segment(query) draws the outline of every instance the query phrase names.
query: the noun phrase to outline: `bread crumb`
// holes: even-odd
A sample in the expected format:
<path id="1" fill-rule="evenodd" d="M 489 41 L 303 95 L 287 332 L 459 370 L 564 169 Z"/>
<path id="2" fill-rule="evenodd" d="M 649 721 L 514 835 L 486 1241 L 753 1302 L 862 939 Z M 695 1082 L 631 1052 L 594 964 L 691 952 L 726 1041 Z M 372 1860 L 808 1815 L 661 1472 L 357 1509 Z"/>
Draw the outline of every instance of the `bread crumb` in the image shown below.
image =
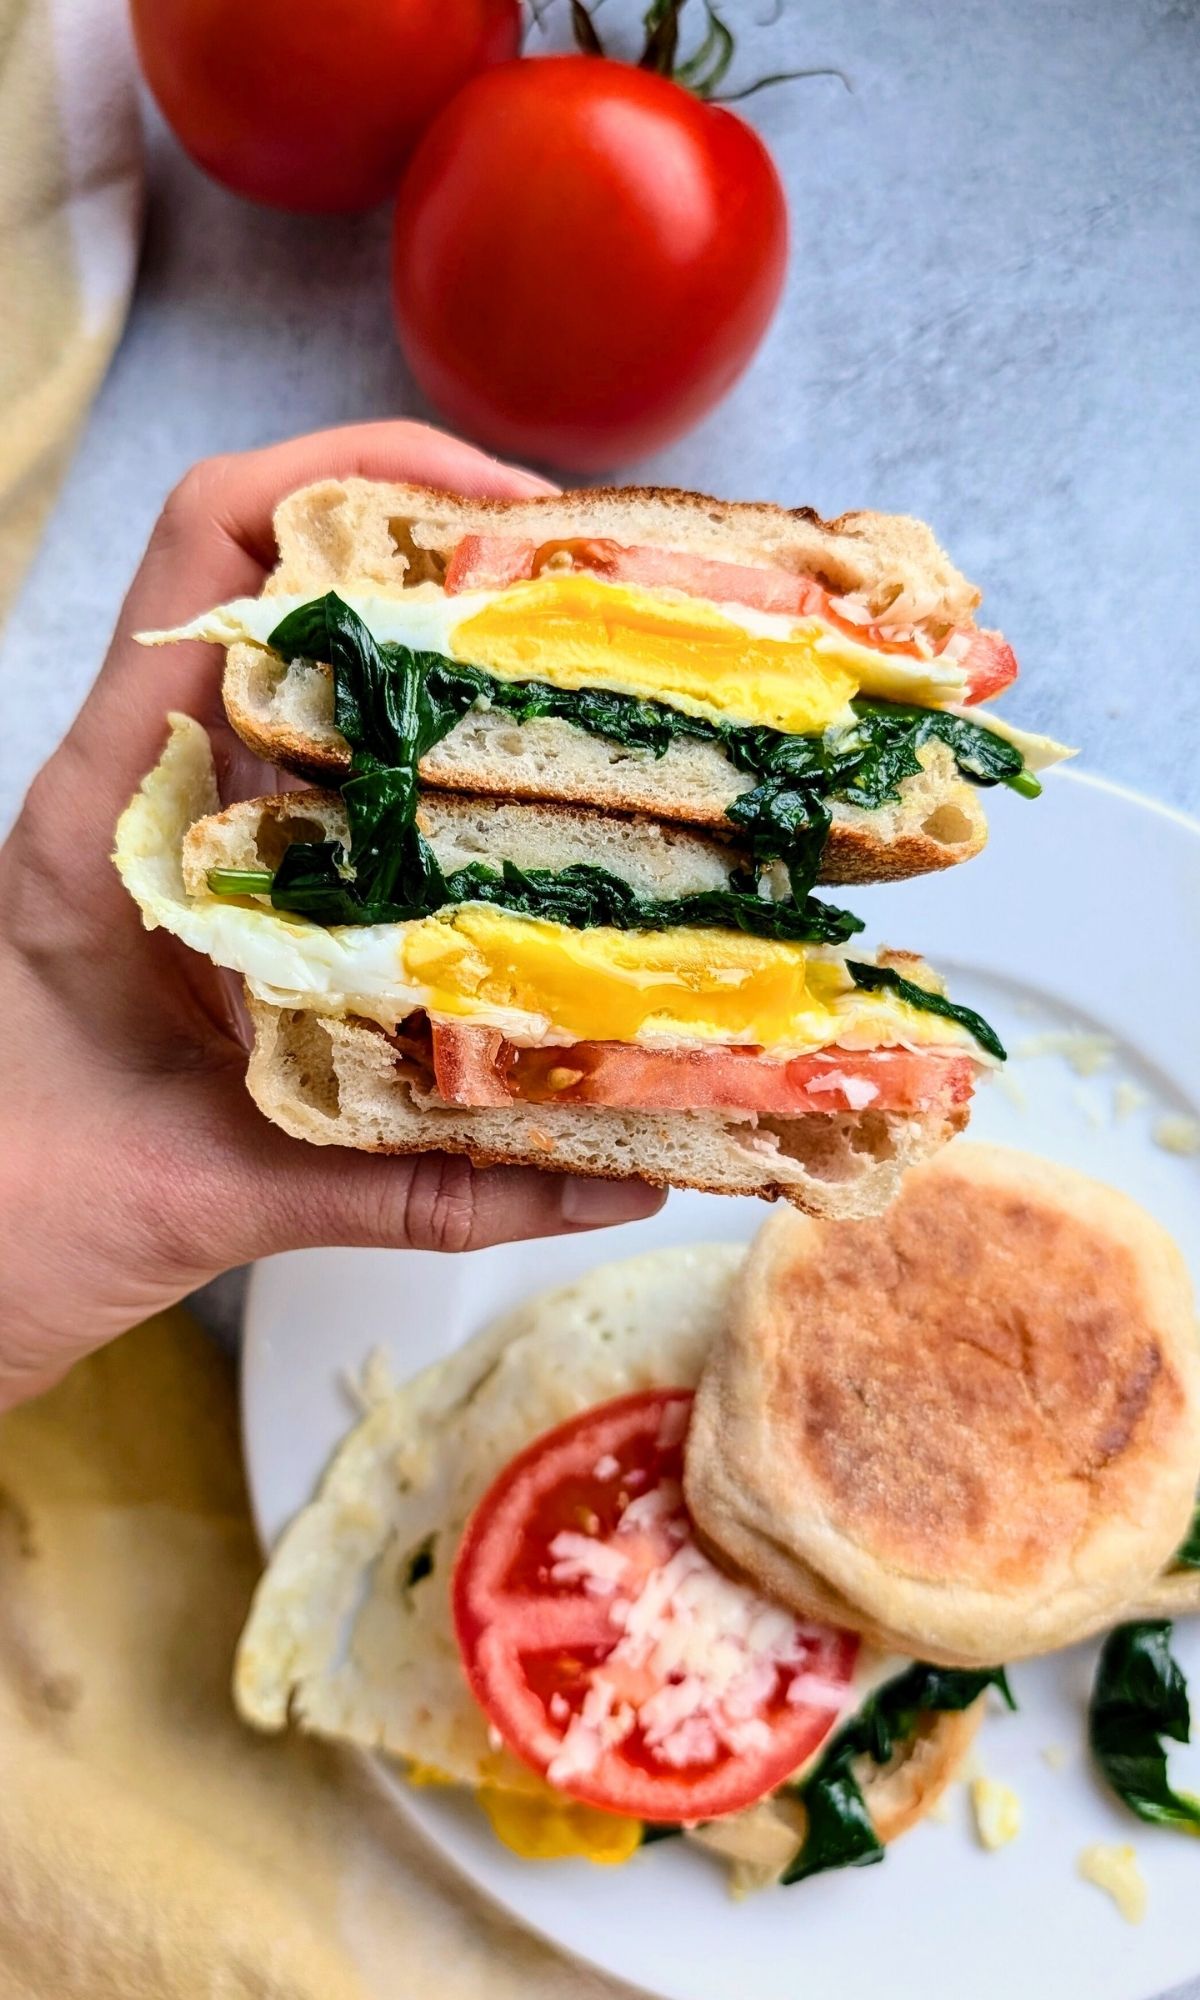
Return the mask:
<path id="1" fill-rule="evenodd" d="M 1068 1760 L 1069 1753 L 1066 1747 L 1060 1744 L 1051 1744 L 1043 1747 L 1040 1753 L 1045 1764 L 1052 1770 L 1060 1770 L 1064 1768 Z"/>
<path id="2" fill-rule="evenodd" d="M 1130 1081 L 1123 1079 L 1115 1084 L 1113 1100 L 1113 1117 L 1119 1121 L 1142 1108 L 1149 1102 L 1148 1096 Z"/>
<path id="3" fill-rule="evenodd" d="M 1191 1117 L 1174 1115 L 1160 1118 L 1153 1128 L 1152 1135 L 1155 1144 L 1164 1151 L 1181 1156 L 1189 1156 L 1200 1152 L 1200 1122 Z"/>
<path id="4" fill-rule="evenodd" d="M 1009 1785 L 980 1776 L 974 1779 L 971 1785 L 971 1798 L 979 1840 L 985 1849 L 994 1851 L 1014 1840 L 1021 1830 L 1021 1808 L 1018 1796 Z"/>
<path id="5" fill-rule="evenodd" d="M 1131 1924 L 1138 1924 L 1144 1919 L 1147 1905 L 1147 1889 L 1133 1846 L 1095 1843 L 1082 1850 L 1078 1858 L 1078 1871 L 1082 1878 L 1094 1884 L 1111 1897 L 1122 1917 Z"/>
<path id="6" fill-rule="evenodd" d="M 1111 1063 L 1117 1046 L 1113 1037 L 1101 1032 L 1072 1029 L 1051 1031 L 1027 1039 L 1013 1051 L 1018 1059 L 1030 1059 L 1044 1055 L 1061 1054 L 1080 1078 L 1090 1077 Z"/>

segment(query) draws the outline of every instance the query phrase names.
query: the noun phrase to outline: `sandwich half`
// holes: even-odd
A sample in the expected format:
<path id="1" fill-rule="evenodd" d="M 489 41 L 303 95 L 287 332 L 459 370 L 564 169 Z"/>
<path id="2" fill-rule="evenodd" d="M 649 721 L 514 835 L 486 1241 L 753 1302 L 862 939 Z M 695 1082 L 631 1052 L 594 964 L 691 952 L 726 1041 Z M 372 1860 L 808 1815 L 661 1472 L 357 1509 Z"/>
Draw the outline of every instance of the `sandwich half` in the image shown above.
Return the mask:
<path id="1" fill-rule="evenodd" d="M 197 722 L 175 716 L 166 752 L 119 823 L 115 860 L 149 927 L 161 925 L 245 978 L 257 1037 L 248 1079 L 259 1106 L 286 1130 L 313 1141 L 395 1153 L 440 1150 L 570 1172 L 786 1198 L 816 1215 L 863 1216 L 883 1209 L 907 1166 L 931 1153 L 964 1124 L 976 1076 L 1004 1054 L 985 1021 L 945 997 L 928 967 L 910 955 L 853 953 L 857 920 L 753 869 L 744 849 L 723 839 L 627 816 L 418 793 L 412 771 L 365 765 L 339 794 L 300 791 L 220 810 L 206 734 Z"/>
<path id="2" fill-rule="evenodd" d="M 1016 658 L 1001 636 L 974 623 L 979 596 L 919 521 L 860 511 L 826 523 L 810 510 L 726 503 L 683 492 L 635 489 L 579 492 L 520 501 L 468 501 L 422 488 L 349 479 L 323 482 L 292 495 L 276 514 L 280 561 L 261 599 L 237 600 L 159 638 L 202 637 L 228 646 L 224 696 L 232 726 L 261 757 L 319 781 L 340 783 L 356 769 L 355 706 L 374 671 L 409 677 L 421 782 L 444 789 L 634 812 L 737 833 L 757 859 L 786 866 L 797 897 L 813 885 L 909 877 L 971 858 L 987 839 L 980 789 L 999 784 L 1036 795 L 1036 770 L 1070 752 L 1000 721 L 982 706 L 1016 678 Z M 330 658 L 334 603 L 358 614 L 357 641 Z"/>

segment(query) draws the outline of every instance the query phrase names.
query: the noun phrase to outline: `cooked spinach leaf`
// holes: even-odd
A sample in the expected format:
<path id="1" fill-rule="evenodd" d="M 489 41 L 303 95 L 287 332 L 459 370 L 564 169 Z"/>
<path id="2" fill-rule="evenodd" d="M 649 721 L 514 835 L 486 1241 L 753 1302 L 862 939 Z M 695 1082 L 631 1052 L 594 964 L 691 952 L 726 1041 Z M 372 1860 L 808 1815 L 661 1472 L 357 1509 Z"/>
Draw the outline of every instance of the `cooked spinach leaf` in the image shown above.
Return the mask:
<path id="1" fill-rule="evenodd" d="M 1186 1680 L 1170 1649 L 1172 1626 L 1169 1621 L 1140 1621 L 1119 1626 L 1104 1640 L 1089 1705 L 1088 1736 L 1093 1757 L 1110 1786 L 1132 1811 L 1144 1820 L 1200 1833 L 1200 1799 L 1174 1791 L 1169 1783 L 1163 1738 L 1186 1744 L 1190 1735 L 1190 1710 Z"/>
<path id="2" fill-rule="evenodd" d="M 682 1824 L 666 1822 L 647 1822 L 643 1823 L 640 1845 L 644 1846 L 657 1843 L 663 1840 L 681 1836 L 684 1830 Z"/>
<path id="3" fill-rule="evenodd" d="M 912 1734 L 922 1716 L 933 1713 L 960 1711 L 970 1706 L 989 1686 L 997 1689 L 1011 1710 L 1015 1705 L 1003 1668 L 968 1671 L 917 1663 L 872 1695 L 853 1719 L 840 1732 L 813 1770 L 795 1789 L 808 1817 L 804 1842 L 780 1879 L 786 1885 L 831 1869 L 872 1864 L 884 1857 L 854 1766 L 865 1758 L 882 1767 Z"/>
<path id="4" fill-rule="evenodd" d="M 974 1010 L 958 1004 L 903 977 L 894 968 L 848 961 L 847 967 L 856 985 L 867 990 L 892 989 L 903 1000 L 917 1008 L 957 1022 L 966 1029 L 986 1051 L 1001 1061 L 1006 1060 L 1006 1050 L 986 1020 Z"/>
<path id="5" fill-rule="evenodd" d="M 1192 1522 L 1187 1535 L 1173 1557 L 1171 1567 L 1176 1568 L 1200 1568 L 1200 1505 L 1193 1514 Z"/>
<path id="6" fill-rule="evenodd" d="M 286 852 L 271 884 L 272 904 L 328 924 L 404 921 L 456 902 L 483 901 L 574 926 L 611 925 L 627 929 L 662 929 L 680 924 L 739 928 L 757 937 L 840 944 L 864 926 L 853 915 L 806 895 L 778 902 L 759 897 L 756 877 L 742 871 L 731 878 L 729 889 L 670 899 L 643 898 L 606 870 L 579 864 L 564 871 L 493 869 L 477 863 L 446 876 L 416 823 L 419 761 L 490 684 L 488 675 L 401 647 L 379 647 L 364 622 L 332 592 L 326 597 L 287 616 L 271 634 L 271 645 L 285 655 L 327 659 L 333 672 L 335 721 L 352 749 L 352 772 L 342 787 L 351 833 L 348 857 L 336 842 L 294 843 Z"/>
<path id="7" fill-rule="evenodd" d="M 855 723 L 810 737 L 710 722 L 623 695 L 502 681 L 477 668 L 399 646 L 378 644 L 352 609 L 333 592 L 286 615 L 268 641 L 283 657 L 325 660 L 333 673 L 335 722 L 351 748 L 351 774 L 342 787 L 351 832 L 348 854 L 336 842 L 296 843 L 287 850 L 270 886 L 273 905 L 327 924 L 400 922 L 457 902 L 480 901 L 570 924 L 657 930 L 680 924 L 738 928 L 760 938 L 839 944 L 863 928 L 860 919 L 810 896 L 829 828 L 831 799 L 873 806 L 895 799 L 898 783 L 921 768 L 916 751 L 934 735 L 949 743 L 960 769 L 980 783 L 1014 782 L 1025 770 L 1020 752 L 974 723 L 929 711 L 866 701 L 855 703 Z M 419 761 L 476 702 L 499 707 L 519 721 L 551 714 L 615 741 L 661 753 L 679 736 L 717 741 L 736 766 L 759 780 L 728 809 L 756 869 L 780 860 L 788 868 L 792 897 L 778 902 L 760 896 L 754 872 L 735 873 L 727 890 L 674 899 L 644 899 L 607 871 L 582 864 L 559 872 L 473 865 L 446 876 L 416 823 Z M 865 989 L 891 986 L 913 1005 L 961 1023 L 991 1052 L 1003 1059 L 1003 1048 L 983 1018 L 882 968 L 851 965 L 851 976 Z M 209 884 L 218 893 L 254 893 L 235 886 L 231 871 L 214 871 Z"/>
<path id="8" fill-rule="evenodd" d="M 393 711 L 381 696 L 379 681 L 395 674 L 406 690 L 400 713 L 414 724 L 417 761 L 476 704 L 500 709 L 519 723 L 552 716 L 617 744 L 663 756 L 674 740 L 690 739 L 711 742 L 756 783 L 727 810 L 756 864 L 785 863 L 796 902 L 802 904 L 815 883 L 835 800 L 874 810 L 897 800 L 901 783 L 921 770 L 919 749 L 936 739 L 949 746 L 960 773 L 983 787 L 1003 783 L 1033 796 L 1040 788 L 1017 748 L 972 720 L 918 707 L 861 699 L 853 703 L 854 722 L 805 737 L 689 716 L 659 703 L 597 689 L 566 690 L 537 682 L 512 682 L 435 654 L 415 654 L 402 646 L 370 644 L 370 655 L 358 663 L 348 642 L 356 625 L 369 641 L 366 629 L 333 592 L 289 614 L 272 632 L 269 643 L 286 658 L 303 657 L 330 661 L 335 680 L 335 721 L 355 751 L 387 765 L 397 762 Z M 365 698 L 356 698 L 356 669 L 366 684 Z"/>

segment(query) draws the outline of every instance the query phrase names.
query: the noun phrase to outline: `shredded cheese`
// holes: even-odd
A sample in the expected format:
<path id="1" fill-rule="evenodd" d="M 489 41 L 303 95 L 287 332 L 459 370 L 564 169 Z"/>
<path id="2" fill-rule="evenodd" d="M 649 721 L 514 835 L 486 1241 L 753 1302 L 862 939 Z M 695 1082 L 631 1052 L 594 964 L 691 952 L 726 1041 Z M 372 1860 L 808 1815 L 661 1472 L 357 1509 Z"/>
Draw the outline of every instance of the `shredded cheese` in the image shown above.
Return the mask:
<path id="1" fill-rule="evenodd" d="M 832 1718 L 852 1696 L 849 1688 L 829 1683 L 810 1663 L 816 1630 L 719 1571 L 691 1538 L 678 1482 L 666 1480 L 629 1502 L 609 1539 L 561 1530 L 550 1543 L 552 1582 L 577 1584 L 604 1605 L 617 1638 L 611 1652 L 593 1669 L 580 1707 L 571 1715 L 546 1774 L 550 1783 L 564 1785 L 593 1772 L 603 1755 L 638 1729 L 647 1748 L 668 1768 L 712 1764 L 723 1752 L 742 1753 L 768 1748 L 772 1732 L 763 1712 L 776 1694 L 781 1671 L 789 1673 L 787 1701 L 829 1708 Z"/>
<path id="2" fill-rule="evenodd" d="M 980 1776 L 971 1783 L 971 1798 L 979 1841 L 986 1850 L 995 1851 L 1015 1839 L 1021 1830 L 1021 1808 L 1018 1796 L 1007 1784 Z"/>
<path id="3" fill-rule="evenodd" d="M 1131 1924 L 1138 1924 L 1144 1919 L 1147 1905 L 1147 1886 L 1139 1868 L 1135 1851 L 1131 1845 L 1113 1845 L 1095 1842 L 1080 1853 L 1077 1864 L 1079 1874 L 1111 1897 L 1122 1917 Z"/>

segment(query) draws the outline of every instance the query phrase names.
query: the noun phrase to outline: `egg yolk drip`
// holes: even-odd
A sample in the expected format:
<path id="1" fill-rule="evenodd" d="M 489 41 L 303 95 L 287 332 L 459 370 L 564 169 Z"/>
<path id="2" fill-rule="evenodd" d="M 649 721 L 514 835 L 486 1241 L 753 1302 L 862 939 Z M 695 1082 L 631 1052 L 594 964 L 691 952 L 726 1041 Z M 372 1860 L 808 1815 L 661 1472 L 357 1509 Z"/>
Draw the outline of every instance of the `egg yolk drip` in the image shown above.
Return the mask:
<path id="1" fill-rule="evenodd" d="M 600 927 L 582 930 L 479 906 L 461 905 L 405 929 L 398 946 L 405 983 L 425 989 L 428 1009 L 436 1015 L 481 1020 L 513 1013 L 544 1017 L 561 1039 L 628 1042 L 671 1038 L 728 1043 L 741 1042 L 790 1050 L 819 1048 L 838 1041 L 863 1047 L 909 1040 L 918 1045 L 966 1040 L 944 1021 L 855 988 L 843 964 L 807 953 L 802 946 L 756 939 L 737 933 L 679 927 L 663 933 L 626 932 Z"/>
<path id="2" fill-rule="evenodd" d="M 483 1786 L 476 1796 L 498 1839 L 521 1858 L 535 1860 L 583 1858 L 595 1864 L 613 1866 L 627 1861 L 642 1843 L 642 1822 L 567 1800 L 546 1788 L 545 1800 Z"/>
<path id="3" fill-rule="evenodd" d="M 790 733 L 818 733 L 840 718 L 861 684 L 854 660 L 863 650 L 816 620 L 798 621 L 791 637 L 760 636 L 702 602 L 671 599 L 570 574 L 518 584 L 454 627 L 449 637 L 455 658 L 511 680 L 536 679 L 567 689 L 595 687 L 661 701 L 707 719 L 733 718 Z"/>

